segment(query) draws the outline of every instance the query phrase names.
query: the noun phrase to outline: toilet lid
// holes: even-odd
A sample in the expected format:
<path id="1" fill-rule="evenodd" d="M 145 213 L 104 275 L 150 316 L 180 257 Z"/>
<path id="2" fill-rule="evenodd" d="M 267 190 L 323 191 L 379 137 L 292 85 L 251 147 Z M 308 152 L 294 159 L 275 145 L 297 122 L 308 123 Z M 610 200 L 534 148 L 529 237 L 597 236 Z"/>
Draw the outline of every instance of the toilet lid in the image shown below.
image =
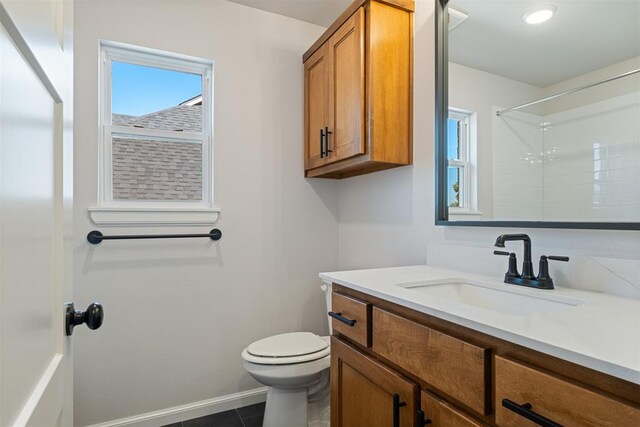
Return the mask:
<path id="1" fill-rule="evenodd" d="M 315 334 L 307 332 L 296 332 L 294 333 L 286 333 L 265 338 L 250 344 L 247 348 L 248 353 L 255 356 L 264 357 L 292 357 L 316 353 L 325 349 L 329 346 L 329 343 Z"/>

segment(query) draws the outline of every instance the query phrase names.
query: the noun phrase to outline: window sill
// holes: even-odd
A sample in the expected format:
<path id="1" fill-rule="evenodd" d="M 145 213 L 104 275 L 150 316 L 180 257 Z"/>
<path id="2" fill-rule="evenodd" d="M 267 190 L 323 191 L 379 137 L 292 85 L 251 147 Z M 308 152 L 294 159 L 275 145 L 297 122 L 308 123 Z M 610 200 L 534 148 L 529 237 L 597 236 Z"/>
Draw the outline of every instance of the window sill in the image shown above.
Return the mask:
<path id="1" fill-rule="evenodd" d="M 220 208 L 193 208 L 189 209 L 181 208 L 157 208 L 103 207 L 88 208 L 89 215 L 92 221 L 99 226 L 117 226 L 140 225 L 156 226 L 157 225 L 183 225 L 187 226 L 196 225 L 212 225 L 217 221 L 220 212 Z"/>
<path id="2" fill-rule="evenodd" d="M 448 221 L 472 221 L 481 220 L 482 216 L 482 212 L 476 211 L 467 211 L 465 210 L 455 211 L 451 209 L 449 211 L 449 216 Z"/>

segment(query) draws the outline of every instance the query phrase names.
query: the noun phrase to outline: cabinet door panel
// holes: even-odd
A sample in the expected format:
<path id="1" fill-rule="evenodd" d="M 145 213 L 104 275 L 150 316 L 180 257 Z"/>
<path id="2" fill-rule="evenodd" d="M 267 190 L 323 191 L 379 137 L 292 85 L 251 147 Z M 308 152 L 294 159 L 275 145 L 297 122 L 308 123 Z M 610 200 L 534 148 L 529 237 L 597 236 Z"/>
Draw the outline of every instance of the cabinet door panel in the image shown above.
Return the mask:
<path id="1" fill-rule="evenodd" d="M 413 117 L 412 112 L 413 94 L 412 81 L 413 67 L 412 63 L 413 53 L 412 37 L 413 31 L 413 17 L 399 9 L 383 2 L 371 2 L 367 23 L 369 30 L 367 42 L 369 50 L 366 74 L 368 83 L 366 87 L 369 125 L 367 131 L 369 141 L 372 141 L 370 154 L 373 159 L 391 163 L 408 164 L 412 163 L 412 135 Z"/>
<path id="2" fill-rule="evenodd" d="M 421 394 L 421 407 L 425 414 L 425 418 L 431 421 L 430 427 L 485 427 L 485 425 L 472 417 L 432 394 L 423 390 Z"/>
<path id="3" fill-rule="evenodd" d="M 330 60 L 329 97 L 330 107 L 329 146 L 332 151 L 329 156 L 328 163 L 365 153 L 365 141 L 364 114 L 365 110 L 364 91 L 364 10 L 360 7 L 328 41 L 329 56 Z"/>
<path id="4" fill-rule="evenodd" d="M 415 423 L 418 395 L 418 386 L 376 361 L 368 357 L 336 338 L 331 338 L 331 427 L 394 427 L 393 419 L 394 405 L 393 395 L 398 393 L 400 401 L 406 404 L 398 409 L 399 419 L 399 427 L 413 427 Z"/>
<path id="5" fill-rule="evenodd" d="M 305 170 L 311 169 L 322 165 L 326 162 L 326 158 L 321 154 L 323 149 L 321 141 L 320 131 L 325 129 L 329 123 L 328 104 L 329 102 L 328 89 L 329 66 L 326 53 L 326 46 L 319 49 L 304 63 L 305 82 Z"/>

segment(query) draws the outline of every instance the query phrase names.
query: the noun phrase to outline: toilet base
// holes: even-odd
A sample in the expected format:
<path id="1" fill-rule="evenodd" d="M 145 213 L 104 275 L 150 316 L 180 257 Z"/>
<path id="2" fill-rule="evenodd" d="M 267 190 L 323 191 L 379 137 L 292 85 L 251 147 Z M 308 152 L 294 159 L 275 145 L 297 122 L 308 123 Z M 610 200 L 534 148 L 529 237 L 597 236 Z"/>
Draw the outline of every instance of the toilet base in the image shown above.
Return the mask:
<path id="1" fill-rule="evenodd" d="M 262 427 L 330 427 L 330 398 L 328 393 L 316 400 L 309 401 L 308 390 L 286 390 L 269 387 L 267 393 L 267 398 Z"/>
<path id="2" fill-rule="evenodd" d="M 308 393 L 306 389 L 298 390 L 294 390 L 278 389 L 273 387 L 269 387 L 267 393 L 267 398 L 264 417 L 263 427 L 280 427 L 284 426 L 295 427 L 308 427 L 307 408 Z"/>

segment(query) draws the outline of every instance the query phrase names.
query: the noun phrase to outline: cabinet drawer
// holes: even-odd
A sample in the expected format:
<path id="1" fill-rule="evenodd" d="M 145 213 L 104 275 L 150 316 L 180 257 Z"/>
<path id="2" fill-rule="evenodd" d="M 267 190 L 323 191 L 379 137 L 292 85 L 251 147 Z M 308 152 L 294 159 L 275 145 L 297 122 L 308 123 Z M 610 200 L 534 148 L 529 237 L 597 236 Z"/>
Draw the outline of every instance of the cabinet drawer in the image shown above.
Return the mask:
<path id="1" fill-rule="evenodd" d="M 370 328 L 371 322 L 371 304 L 334 292 L 332 294 L 332 310 L 328 313 L 332 320 L 332 327 L 334 332 L 338 332 L 343 335 L 364 346 L 369 347 L 371 343 L 371 332 Z"/>
<path id="2" fill-rule="evenodd" d="M 514 405 L 522 406 L 526 405 L 525 411 L 540 415 L 559 425 L 570 426 L 601 426 L 631 427 L 640 425 L 640 409 L 628 405 L 553 375 L 503 357 L 495 356 L 495 367 L 496 388 L 495 392 L 496 422 L 497 426 L 534 426 L 538 425 L 504 406 Z"/>
<path id="3" fill-rule="evenodd" d="M 377 308 L 373 308 L 372 350 L 472 409 L 483 415 L 490 411 L 489 384 L 490 348 L 479 347 Z"/>
<path id="4" fill-rule="evenodd" d="M 428 392 L 424 391 L 421 394 L 421 406 L 426 418 L 431 421 L 430 427 L 485 427 L 485 424 L 478 421 L 461 411 L 455 408 L 450 404 Z"/>

